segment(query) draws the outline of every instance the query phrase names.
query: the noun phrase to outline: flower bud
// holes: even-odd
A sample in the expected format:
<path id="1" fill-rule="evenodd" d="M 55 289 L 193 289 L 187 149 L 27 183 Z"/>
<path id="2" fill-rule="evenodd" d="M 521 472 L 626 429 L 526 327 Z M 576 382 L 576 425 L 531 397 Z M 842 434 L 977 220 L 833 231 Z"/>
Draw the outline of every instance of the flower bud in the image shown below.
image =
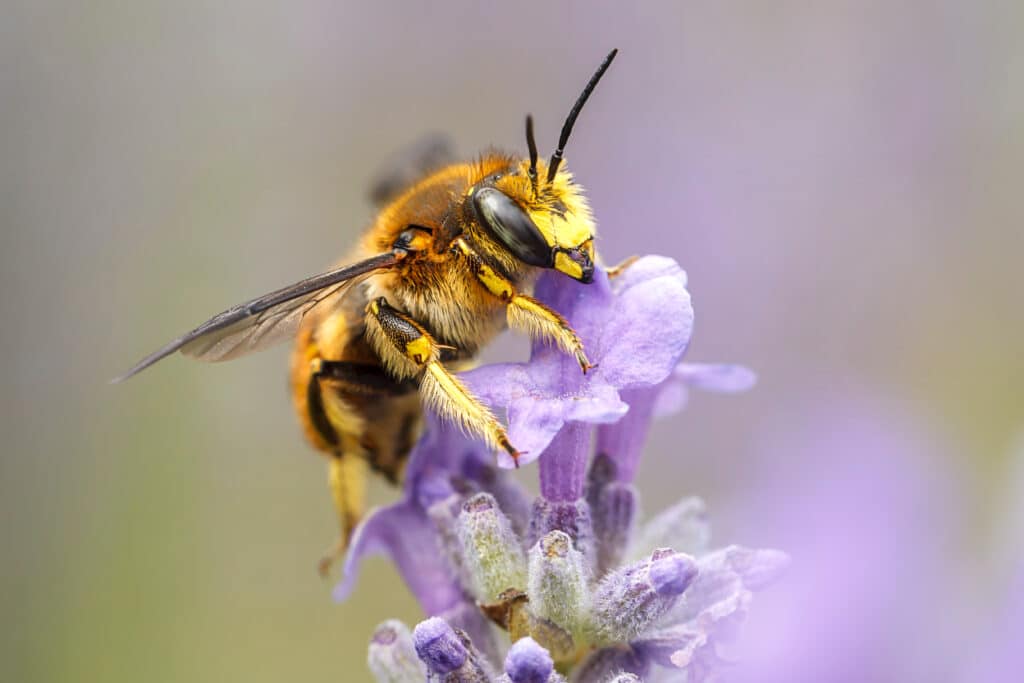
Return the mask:
<path id="1" fill-rule="evenodd" d="M 564 531 L 572 540 L 573 545 L 585 558 L 588 567 L 594 567 L 596 560 L 596 552 L 594 534 L 589 505 L 585 500 L 565 501 L 550 501 L 541 496 L 534 500 L 526 543 L 530 548 L 542 537 L 552 530 Z"/>
<path id="2" fill-rule="evenodd" d="M 572 541 L 566 533 L 556 530 L 548 533 L 535 544 L 529 553 L 528 592 L 531 610 L 538 618 L 545 619 L 573 634 L 579 633 L 583 618 L 589 608 L 588 572 L 583 555 L 572 546 Z"/>
<path id="3" fill-rule="evenodd" d="M 595 640 L 600 643 L 628 642 L 634 639 L 674 606 L 696 575 L 698 570 L 695 561 L 687 555 L 666 548 L 657 550 L 647 559 L 627 566 L 606 576 L 600 583 L 595 592 L 592 614 Z"/>
<path id="4" fill-rule="evenodd" d="M 379 625 L 375 631 L 368 650 L 368 666 L 378 683 L 422 683 L 427 675 L 424 665 L 417 657 L 411 633 L 406 625 L 396 620 L 390 620 Z"/>
<path id="5" fill-rule="evenodd" d="M 432 617 L 417 625 L 414 632 L 414 642 L 416 652 L 432 673 L 447 674 L 461 667 L 468 658 L 468 651 L 451 627 L 442 618 Z"/>
<path id="6" fill-rule="evenodd" d="M 508 518 L 503 514 L 492 495 L 480 492 L 468 499 L 463 505 L 458 520 L 458 535 L 463 551 L 463 560 L 469 576 L 474 596 L 480 601 L 491 601 L 508 588 L 522 588 L 526 586 L 526 561 L 519 540 L 513 532 Z"/>
<path id="7" fill-rule="evenodd" d="M 597 567 L 599 576 L 619 565 L 627 551 L 633 531 L 637 507 L 637 494 L 633 485 L 619 482 L 613 482 L 606 485 L 591 505 L 594 531 L 597 542 Z"/>
<path id="8" fill-rule="evenodd" d="M 554 672 L 553 660 L 547 651 L 531 638 L 527 637 L 519 640 L 512 645 L 505 660 L 505 672 L 510 683 L 548 683 Z"/>
<path id="9" fill-rule="evenodd" d="M 481 610 L 478 604 L 466 598 L 445 610 L 439 615 L 452 626 L 455 631 L 461 632 L 468 636 L 473 648 L 488 661 L 499 661 L 502 649 L 499 645 L 497 629 Z"/>
<path id="10" fill-rule="evenodd" d="M 428 680 L 449 683 L 487 683 L 491 679 L 480 656 L 473 648 L 468 638 L 454 629 L 443 619 L 433 616 L 417 625 L 412 636 L 416 652 L 429 671 Z"/>

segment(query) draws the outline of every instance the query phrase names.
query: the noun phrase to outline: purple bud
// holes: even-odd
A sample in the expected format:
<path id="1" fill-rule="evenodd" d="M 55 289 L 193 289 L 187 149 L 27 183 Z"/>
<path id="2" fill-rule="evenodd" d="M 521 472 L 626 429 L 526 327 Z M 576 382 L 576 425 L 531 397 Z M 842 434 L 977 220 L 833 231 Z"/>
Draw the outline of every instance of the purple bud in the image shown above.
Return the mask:
<path id="1" fill-rule="evenodd" d="M 422 622 L 416 626 L 413 635 L 415 649 L 419 657 L 427 666 L 431 672 L 439 674 L 448 674 L 458 669 L 467 661 L 468 651 L 456 633 L 446 621 L 437 617 L 432 617 Z"/>
<path id="2" fill-rule="evenodd" d="M 697 572 L 695 563 L 686 556 L 679 554 L 670 554 L 662 557 L 652 562 L 648 570 L 652 587 L 660 596 L 672 596 L 682 594 Z"/>
<path id="3" fill-rule="evenodd" d="M 609 574 L 602 580 L 595 590 L 593 611 L 595 638 L 598 643 L 630 642 L 642 633 L 673 607 L 697 574 L 697 565 L 691 557 L 666 549 L 658 549 L 650 558 L 627 566 Z"/>
<path id="4" fill-rule="evenodd" d="M 470 654 L 474 657 L 474 651 L 480 654 L 482 658 L 499 661 L 502 648 L 498 647 L 497 628 L 485 615 L 477 604 L 469 599 L 464 599 L 443 612 L 441 616 L 458 632 L 463 632 L 471 641 Z"/>
<path id="5" fill-rule="evenodd" d="M 450 626 L 444 619 L 433 617 L 419 624 L 414 631 L 413 638 L 417 653 L 430 671 L 429 681 L 449 683 L 489 683 L 493 678 L 490 668 L 465 633 Z"/>
<path id="6" fill-rule="evenodd" d="M 505 660 L 505 671 L 513 683 L 547 683 L 553 671 L 553 661 L 548 652 L 531 638 L 527 637 L 519 640 L 511 647 Z"/>
<path id="7" fill-rule="evenodd" d="M 368 666 L 378 682 L 385 683 L 421 683 L 427 675 L 422 662 L 418 659 L 408 627 L 400 621 L 390 620 L 378 626 L 375 631 L 368 650 Z"/>
<path id="8" fill-rule="evenodd" d="M 541 496 L 534 501 L 527 537 L 527 546 L 532 547 L 541 538 L 550 532 L 556 530 L 564 532 L 572 539 L 574 547 L 582 553 L 587 562 L 587 566 L 592 568 L 596 561 L 596 551 L 593 527 L 589 506 L 585 500 L 565 501 L 550 501 Z"/>
<path id="9" fill-rule="evenodd" d="M 594 457 L 587 475 L 586 494 L 587 500 L 593 504 L 596 502 L 596 497 L 606 485 L 616 480 L 617 476 L 618 467 L 615 461 L 607 454 L 600 452 Z"/>
<path id="10" fill-rule="evenodd" d="M 597 567 L 599 576 L 619 565 L 626 553 L 633 533 L 638 498 L 634 485 L 618 482 L 612 482 L 605 486 L 591 506 L 594 531 L 598 547 Z"/>

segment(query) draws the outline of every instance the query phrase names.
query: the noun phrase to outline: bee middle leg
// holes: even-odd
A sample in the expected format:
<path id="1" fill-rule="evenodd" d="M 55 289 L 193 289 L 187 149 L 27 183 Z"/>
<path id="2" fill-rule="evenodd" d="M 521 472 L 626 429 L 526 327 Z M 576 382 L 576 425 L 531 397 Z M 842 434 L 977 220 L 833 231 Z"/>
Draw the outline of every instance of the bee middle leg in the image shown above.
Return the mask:
<path id="1" fill-rule="evenodd" d="M 475 396 L 440 362 L 440 353 L 443 347 L 416 321 L 388 304 L 381 296 L 367 305 L 367 331 L 369 340 L 390 373 L 399 381 L 418 378 L 422 400 L 443 417 L 459 424 L 467 431 L 482 438 L 493 449 L 504 449 L 517 463 L 520 453 L 511 445 L 504 427 L 487 407 Z"/>
<path id="2" fill-rule="evenodd" d="M 477 278 L 491 294 L 501 299 L 506 305 L 506 316 L 508 324 L 511 329 L 525 333 L 532 338 L 548 340 L 565 352 L 575 357 L 584 373 L 593 368 L 586 355 L 582 341 L 566 320 L 558 313 L 530 296 L 518 292 L 512 283 L 484 262 L 463 239 L 459 238 L 453 244 L 454 249 L 468 259 Z"/>

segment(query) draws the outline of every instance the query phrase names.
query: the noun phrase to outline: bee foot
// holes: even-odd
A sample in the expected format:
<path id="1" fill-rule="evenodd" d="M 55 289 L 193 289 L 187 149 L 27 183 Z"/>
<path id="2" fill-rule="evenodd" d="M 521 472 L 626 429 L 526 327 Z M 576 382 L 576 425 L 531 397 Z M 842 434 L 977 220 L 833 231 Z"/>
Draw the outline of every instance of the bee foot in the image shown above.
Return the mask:
<path id="1" fill-rule="evenodd" d="M 346 550 L 347 544 L 345 540 L 340 539 L 335 545 L 328 549 L 318 562 L 317 567 L 319 575 L 324 579 L 328 578 L 332 568 L 336 562 Z"/>
<path id="2" fill-rule="evenodd" d="M 596 369 L 599 365 L 590 363 L 586 356 L 581 353 L 577 355 L 577 360 L 584 375 L 585 375 L 590 371 Z"/>

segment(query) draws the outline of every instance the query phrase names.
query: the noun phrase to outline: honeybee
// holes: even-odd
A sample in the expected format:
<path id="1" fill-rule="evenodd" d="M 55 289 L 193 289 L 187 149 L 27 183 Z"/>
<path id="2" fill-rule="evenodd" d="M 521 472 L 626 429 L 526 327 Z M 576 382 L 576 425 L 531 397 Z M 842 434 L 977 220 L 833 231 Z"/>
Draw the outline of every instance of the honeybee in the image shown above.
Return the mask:
<path id="1" fill-rule="evenodd" d="M 617 54 L 612 49 L 591 78 L 566 117 L 555 151 L 546 163 L 539 159 L 530 115 L 526 119 L 527 159 L 491 150 L 473 161 L 442 165 L 403 185 L 380 183 L 374 195 L 382 207 L 373 224 L 339 267 L 227 309 L 142 359 L 114 382 L 123 381 L 175 352 L 204 361 L 230 360 L 293 336 L 296 341 L 290 364 L 290 382 L 294 405 L 308 441 L 327 456 L 329 485 L 341 524 L 340 538 L 319 562 L 322 575 L 342 552 L 364 511 L 366 469 L 373 469 L 394 484 L 400 481 L 406 459 L 420 432 L 424 405 L 517 461 L 519 455 L 498 418 L 453 374 L 469 365 L 480 349 L 505 327 L 551 342 L 576 359 L 583 373 L 591 368 L 581 339 L 560 314 L 531 297 L 532 287 L 543 269 L 554 269 L 584 284 L 592 281 L 595 266 L 594 221 L 584 193 L 563 164 L 563 152 L 580 111 Z"/>

